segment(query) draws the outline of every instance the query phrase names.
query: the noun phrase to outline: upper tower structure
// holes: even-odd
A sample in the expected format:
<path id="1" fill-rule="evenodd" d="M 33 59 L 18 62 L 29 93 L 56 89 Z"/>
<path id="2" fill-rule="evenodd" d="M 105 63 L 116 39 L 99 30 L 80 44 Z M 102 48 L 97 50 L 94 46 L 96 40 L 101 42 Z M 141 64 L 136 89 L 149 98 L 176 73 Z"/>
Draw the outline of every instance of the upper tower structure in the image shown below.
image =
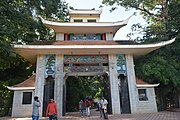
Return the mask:
<path id="1" fill-rule="evenodd" d="M 54 22 L 45 20 L 41 18 L 44 25 L 45 25 L 50 28 L 51 28 L 55 31 L 56 35 L 56 40 L 64 41 L 79 40 L 113 40 L 113 38 L 116 32 L 122 27 L 126 25 L 127 25 L 128 21 L 129 20 L 131 16 L 125 20 L 121 21 L 113 22 L 99 22 L 101 13 L 102 13 L 102 8 L 101 10 L 89 9 L 77 9 L 71 10 L 70 8 L 69 12 L 70 16 L 70 22 Z"/>
<path id="2" fill-rule="evenodd" d="M 70 22 L 99 22 L 100 16 L 102 12 L 102 8 L 101 10 L 89 9 L 72 9 L 74 10 L 70 9 L 69 12 L 70 18 Z"/>

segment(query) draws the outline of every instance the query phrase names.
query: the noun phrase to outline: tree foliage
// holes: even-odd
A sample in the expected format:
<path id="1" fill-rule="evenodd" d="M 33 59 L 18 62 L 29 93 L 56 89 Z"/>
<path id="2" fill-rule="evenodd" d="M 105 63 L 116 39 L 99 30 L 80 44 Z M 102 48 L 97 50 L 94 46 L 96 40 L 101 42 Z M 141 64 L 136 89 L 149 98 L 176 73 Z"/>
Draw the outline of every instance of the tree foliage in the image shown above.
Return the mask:
<path id="1" fill-rule="evenodd" d="M 52 1 L 46 0 L 0 0 L 0 57 L 0 95 L 6 96 L 5 94 L 9 92 L 3 92 L 8 89 L 5 86 L 9 85 L 10 86 L 18 83 L 24 80 L 35 70 L 33 66 L 28 62 L 22 58 L 18 55 L 16 53 L 13 48 L 14 43 L 15 44 L 27 44 L 33 41 L 34 40 L 52 40 L 56 37 L 54 37 L 54 33 L 49 29 L 44 26 L 39 18 L 39 16 L 41 16 L 46 19 L 50 20 L 63 21 L 67 21 L 68 19 L 67 3 L 63 1 L 59 0 L 50 0 Z"/>
<path id="2" fill-rule="evenodd" d="M 78 109 L 77 107 L 80 100 L 85 100 L 86 96 L 87 97 L 94 99 L 97 99 L 101 97 L 102 95 L 103 81 L 104 83 L 103 77 L 94 76 L 92 77 L 69 77 L 66 81 L 66 108 L 67 112 L 72 111 L 77 111 Z"/>
<path id="3" fill-rule="evenodd" d="M 0 65 L 0 69 L 4 69 L 12 67 L 16 61 L 13 61 L 20 56 L 15 55 L 15 54 L 12 49 L 11 45 L 15 44 L 24 43 L 29 43 L 33 41 L 34 40 L 50 40 L 54 39 L 54 34 L 47 28 L 42 24 L 38 17 L 39 16 L 52 20 L 63 21 L 67 20 L 68 13 L 67 10 L 67 3 L 63 2 L 59 0 L 51 0 L 53 1 L 45 0 L 7 0 L 3 1 L 0 1 L 0 55 L 4 57 L 0 58 L 1 63 Z"/>
<path id="4" fill-rule="evenodd" d="M 180 10 L 179 8 L 180 4 L 180 0 L 153 0 L 155 1 L 149 0 L 103 0 L 103 4 L 110 5 L 115 9 L 118 5 L 124 7 L 127 9 L 134 9 L 138 10 L 145 20 L 147 21 L 148 25 L 145 27 L 141 26 L 140 23 L 135 23 L 132 27 L 133 32 L 142 29 L 141 32 L 145 33 L 144 34 L 143 38 L 139 39 L 139 38 L 134 40 L 143 43 L 150 43 L 163 41 L 171 39 L 176 37 L 176 41 L 172 44 L 164 47 L 153 52 L 145 56 L 135 60 L 136 75 L 151 83 L 160 83 L 160 87 L 158 89 L 157 87 L 158 99 L 160 102 L 160 110 L 169 107 L 177 107 L 178 105 L 177 103 L 178 99 L 177 95 L 179 94 L 180 90 L 180 80 L 179 82 L 180 76 L 179 74 L 180 70 L 180 51 L 179 53 L 180 47 L 180 31 L 179 33 L 180 27 Z M 130 33 L 129 36 L 134 34 Z"/>

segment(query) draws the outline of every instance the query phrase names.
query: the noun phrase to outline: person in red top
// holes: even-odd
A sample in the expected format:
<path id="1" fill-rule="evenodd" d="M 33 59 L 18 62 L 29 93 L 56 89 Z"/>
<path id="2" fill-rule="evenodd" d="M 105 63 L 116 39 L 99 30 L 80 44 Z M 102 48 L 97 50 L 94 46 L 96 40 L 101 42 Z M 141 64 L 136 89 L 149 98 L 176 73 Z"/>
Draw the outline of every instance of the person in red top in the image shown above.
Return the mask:
<path id="1" fill-rule="evenodd" d="M 88 96 L 85 101 L 86 113 L 87 116 L 90 117 L 90 106 L 91 108 L 90 103 Z"/>
<path id="2" fill-rule="evenodd" d="M 48 104 L 46 112 L 46 116 L 49 116 L 49 120 L 57 120 L 57 107 L 55 102 L 53 98 L 50 98 L 50 100 Z"/>

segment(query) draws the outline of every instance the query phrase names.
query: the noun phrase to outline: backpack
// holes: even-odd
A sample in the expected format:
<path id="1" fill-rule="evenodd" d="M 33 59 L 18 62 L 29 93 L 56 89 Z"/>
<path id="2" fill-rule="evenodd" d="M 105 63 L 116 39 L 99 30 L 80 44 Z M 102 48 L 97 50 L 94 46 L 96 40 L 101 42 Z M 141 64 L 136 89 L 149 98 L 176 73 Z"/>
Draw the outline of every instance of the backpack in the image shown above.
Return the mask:
<path id="1" fill-rule="evenodd" d="M 90 104 L 88 100 L 86 100 L 86 107 L 89 107 L 90 105 Z"/>

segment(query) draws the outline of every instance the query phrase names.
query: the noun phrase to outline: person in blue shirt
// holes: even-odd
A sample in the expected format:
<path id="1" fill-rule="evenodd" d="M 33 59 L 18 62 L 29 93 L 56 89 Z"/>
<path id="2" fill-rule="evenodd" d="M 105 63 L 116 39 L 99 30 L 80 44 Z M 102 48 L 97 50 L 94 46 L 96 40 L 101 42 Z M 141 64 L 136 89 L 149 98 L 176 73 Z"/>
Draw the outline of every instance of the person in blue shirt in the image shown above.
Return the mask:
<path id="1" fill-rule="evenodd" d="M 79 111 L 82 118 L 83 115 L 84 104 L 83 100 L 80 100 L 79 105 Z"/>
<path id="2" fill-rule="evenodd" d="M 33 105 L 32 118 L 32 120 L 39 120 L 39 113 L 40 101 L 39 101 L 37 96 L 34 97 Z"/>

